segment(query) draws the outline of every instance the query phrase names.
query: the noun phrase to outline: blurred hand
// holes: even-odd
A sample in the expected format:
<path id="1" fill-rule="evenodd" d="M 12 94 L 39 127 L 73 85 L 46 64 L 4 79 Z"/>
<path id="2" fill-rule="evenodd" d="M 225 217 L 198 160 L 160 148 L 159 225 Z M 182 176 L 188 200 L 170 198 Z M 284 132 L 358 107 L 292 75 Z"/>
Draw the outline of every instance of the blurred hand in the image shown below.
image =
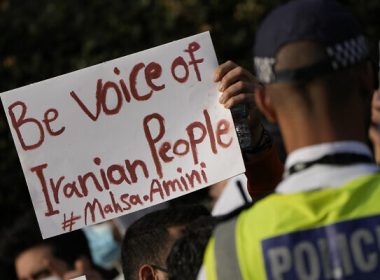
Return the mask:
<path id="1" fill-rule="evenodd" d="M 377 164 L 380 164 L 380 91 L 376 90 L 373 95 L 371 105 L 371 125 L 369 129 L 369 137 L 370 139 L 373 144 L 375 156 L 375 161 L 376 159 Z"/>

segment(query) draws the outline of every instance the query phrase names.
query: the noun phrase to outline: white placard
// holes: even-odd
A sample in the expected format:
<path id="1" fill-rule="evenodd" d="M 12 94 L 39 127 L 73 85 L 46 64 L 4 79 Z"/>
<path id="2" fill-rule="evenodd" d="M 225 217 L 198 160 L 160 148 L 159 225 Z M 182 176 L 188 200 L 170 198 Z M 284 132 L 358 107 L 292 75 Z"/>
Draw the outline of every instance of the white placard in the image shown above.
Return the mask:
<path id="1" fill-rule="evenodd" d="M 81 276 L 75 278 L 70 279 L 72 280 L 86 280 L 87 279 L 85 275 Z"/>
<path id="2" fill-rule="evenodd" d="M 197 35 L 37 83 L 3 93 L 1 97 L 37 216 L 43 237 L 46 238 L 120 216 L 175 198 L 244 172 L 244 167 L 230 111 L 218 103 L 219 93 L 212 77 L 218 63 L 209 33 L 205 32 Z"/>

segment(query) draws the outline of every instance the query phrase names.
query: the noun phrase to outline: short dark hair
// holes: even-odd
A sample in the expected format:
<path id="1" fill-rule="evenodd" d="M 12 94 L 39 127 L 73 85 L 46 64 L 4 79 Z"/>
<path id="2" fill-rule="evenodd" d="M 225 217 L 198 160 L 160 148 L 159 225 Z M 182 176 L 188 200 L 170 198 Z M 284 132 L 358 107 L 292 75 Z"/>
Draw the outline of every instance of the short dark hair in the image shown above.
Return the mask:
<path id="1" fill-rule="evenodd" d="M 51 248 L 53 255 L 59 259 L 63 260 L 71 267 L 73 267 L 76 260 L 81 256 L 86 256 L 92 264 L 91 254 L 86 237 L 82 230 L 78 230 L 65 234 L 53 237 L 43 240 L 41 236 L 37 222 L 34 213 L 28 212 L 16 220 L 14 224 L 9 228 L 2 231 L 0 243 L 0 260 L 3 267 L 14 270 L 14 266 L 16 258 L 28 249 L 43 245 Z M 12 274 L 15 274 L 13 270 Z"/>
<path id="2" fill-rule="evenodd" d="M 209 216 L 211 217 L 202 217 L 191 223 L 187 227 L 182 237 L 175 242 L 167 259 L 167 267 L 169 275 L 169 280 L 196 279 L 200 268 L 202 264 L 204 252 L 208 243 L 208 241 L 212 234 L 213 230 L 218 222 L 218 218 Z"/>
<path id="3" fill-rule="evenodd" d="M 167 261 L 162 259 L 162 255 L 166 252 L 168 244 L 171 239 L 167 229 L 173 226 L 181 226 L 186 225 L 202 216 L 210 216 L 209 212 L 203 205 L 187 205 L 185 206 L 177 206 L 168 208 L 150 213 L 144 216 L 131 225 L 127 230 L 122 245 L 122 265 L 124 276 L 126 280 L 133 280 L 138 278 L 137 274 L 139 267 L 145 264 L 155 264 L 162 265 Z"/>

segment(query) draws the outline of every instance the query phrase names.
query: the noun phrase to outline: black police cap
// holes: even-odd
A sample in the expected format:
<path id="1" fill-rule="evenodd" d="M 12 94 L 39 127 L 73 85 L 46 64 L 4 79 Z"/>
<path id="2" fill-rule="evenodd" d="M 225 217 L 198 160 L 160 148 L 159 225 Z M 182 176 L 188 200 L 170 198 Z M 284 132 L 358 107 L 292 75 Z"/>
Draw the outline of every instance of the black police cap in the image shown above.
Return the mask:
<path id="1" fill-rule="evenodd" d="M 364 61 L 368 58 L 369 52 L 366 40 L 358 23 L 352 15 L 338 3 L 332 0 L 295 0 L 279 7 L 269 14 L 263 22 L 256 35 L 254 51 L 254 64 L 257 76 L 260 82 L 265 83 L 269 83 L 283 81 L 306 80 L 320 74 L 344 68 Z M 290 43 L 299 41 L 312 41 L 320 44 L 325 48 L 328 59 L 317 63 L 308 67 L 292 70 L 287 70 L 275 73 L 274 66 L 276 62 L 276 54 L 282 47 Z"/>

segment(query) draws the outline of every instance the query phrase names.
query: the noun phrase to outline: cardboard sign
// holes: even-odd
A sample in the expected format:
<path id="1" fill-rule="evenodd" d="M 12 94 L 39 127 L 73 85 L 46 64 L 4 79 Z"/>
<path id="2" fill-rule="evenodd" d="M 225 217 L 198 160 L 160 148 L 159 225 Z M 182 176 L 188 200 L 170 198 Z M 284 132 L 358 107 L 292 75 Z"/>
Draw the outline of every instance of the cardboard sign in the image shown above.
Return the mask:
<path id="1" fill-rule="evenodd" d="M 1 97 L 26 179 L 43 237 L 46 238 L 126 214 L 175 198 L 244 172 L 244 167 L 230 112 L 217 103 L 220 95 L 212 79 L 217 61 L 210 36 L 207 32 L 67 74 L 4 93 Z"/>

